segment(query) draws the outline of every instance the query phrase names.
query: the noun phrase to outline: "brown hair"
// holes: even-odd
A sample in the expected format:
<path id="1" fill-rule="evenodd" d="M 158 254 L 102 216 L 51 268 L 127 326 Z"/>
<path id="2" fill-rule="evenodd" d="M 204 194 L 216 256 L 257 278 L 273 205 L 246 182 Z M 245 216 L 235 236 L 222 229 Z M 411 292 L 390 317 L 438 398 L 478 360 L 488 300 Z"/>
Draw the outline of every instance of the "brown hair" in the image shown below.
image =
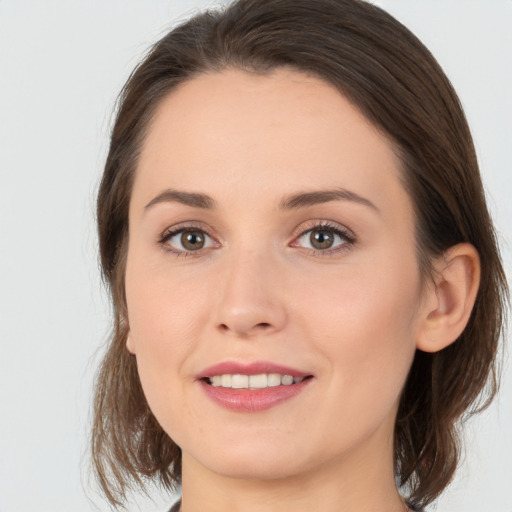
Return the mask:
<path id="1" fill-rule="evenodd" d="M 471 135 L 456 93 L 434 58 L 414 35 L 385 11 L 361 0 L 239 0 L 223 10 L 203 13 L 178 26 L 156 43 L 130 77 L 121 93 L 107 161 L 98 195 L 97 210 L 101 263 L 114 308 L 113 332 L 96 381 L 92 438 L 93 463 L 102 489 L 112 504 L 121 505 L 131 484 L 142 487 L 152 478 L 168 489 L 180 483 L 181 451 L 156 422 L 143 394 L 134 357 L 125 348 L 127 332 L 124 277 L 128 227 L 128 209 L 133 178 L 147 126 L 159 102 L 177 86 L 204 72 L 218 72 L 229 67 L 265 74 L 284 65 L 314 75 L 337 87 L 368 119 L 390 137 L 402 161 L 404 182 L 415 206 L 418 260 L 425 279 L 431 274 L 431 259 L 461 241 L 473 244 L 481 257 L 481 286 L 467 327 L 457 341 L 438 353 L 417 352 L 402 395 L 395 428 L 395 470 L 399 484 L 405 487 L 411 507 L 426 506 L 442 492 L 453 476 L 459 457 L 458 424 L 466 415 L 488 405 L 497 390 L 496 356 L 503 325 L 508 291 L 492 225 L 487 209 Z"/>

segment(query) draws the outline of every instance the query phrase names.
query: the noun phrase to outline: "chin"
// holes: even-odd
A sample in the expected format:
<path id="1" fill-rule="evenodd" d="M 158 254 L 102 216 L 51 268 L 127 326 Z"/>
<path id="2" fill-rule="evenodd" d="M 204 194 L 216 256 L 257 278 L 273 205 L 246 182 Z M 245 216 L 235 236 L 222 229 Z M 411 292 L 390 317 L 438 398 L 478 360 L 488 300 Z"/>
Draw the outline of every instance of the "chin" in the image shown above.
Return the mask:
<path id="1" fill-rule="evenodd" d="M 220 464 L 216 461 L 215 467 L 211 469 L 218 474 L 228 478 L 246 480 L 270 481 L 275 480 L 280 480 L 291 477 L 298 474 L 304 470 L 296 460 L 289 464 L 284 464 L 282 459 L 276 460 L 273 458 L 269 459 L 264 457 L 257 460 L 252 459 L 235 460 L 231 460 L 224 461 Z"/>
<path id="2" fill-rule="evenodd" d="M 223 446 L 218 445 L 218 450 L 205 449 L 192 455 L 200 465 L 217 474 L 228 478 L 248 480 L 279 480 L 295 475 L 307 470 L 308 463 L 297 456 L 300 452 L 297 448 L 285 450 L 276 448 L 267 443 L 263 447 L 255 445 L 247 446 L 232 446 L 227 449 Z"/>

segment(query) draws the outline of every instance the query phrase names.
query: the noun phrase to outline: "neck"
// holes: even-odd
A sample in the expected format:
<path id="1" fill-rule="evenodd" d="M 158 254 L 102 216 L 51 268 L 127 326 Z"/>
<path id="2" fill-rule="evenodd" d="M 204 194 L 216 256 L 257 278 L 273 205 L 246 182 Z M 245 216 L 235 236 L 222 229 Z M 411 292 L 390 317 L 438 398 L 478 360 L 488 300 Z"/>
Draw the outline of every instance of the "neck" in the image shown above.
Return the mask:
<path id="1" fill-rule="evenodd" d="M 392 439 L 388 439 L 386 443 L 382 443 L 382 439 L 375 439 L 375 443 L 370 443 L 348 454 L 344 454 L 302 471 L 282 478 L 269 478 L 239 479 L 212 471 L 189 454 L 183 453 L 182 480 L 183 500 L 181 512 L 226 512 L 281 512 L 286 509 L 301 512 L 317 510 L 321 503 L 321 512 L 403 512 L 407 510 L 396 488 L 394 477 Z"/>

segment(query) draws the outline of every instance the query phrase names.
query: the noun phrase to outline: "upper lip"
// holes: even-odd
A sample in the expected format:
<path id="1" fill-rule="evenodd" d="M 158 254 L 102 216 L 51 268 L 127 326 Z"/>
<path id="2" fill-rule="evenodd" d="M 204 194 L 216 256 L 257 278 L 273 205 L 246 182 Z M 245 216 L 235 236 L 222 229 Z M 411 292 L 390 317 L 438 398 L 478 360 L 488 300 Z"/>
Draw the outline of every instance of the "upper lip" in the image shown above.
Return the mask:
<path id="1" fill-rule="evenodd" d="M 312 374 L 297 369 L 267 361 L 258 361 L 245 363 L 229 361 L 225 361 L 208 367 L 201 371 L 197 378 L 198 379 L 202 379 L 220 375 L 229 374 L 251 375 L 268 374 L 274 373 L 284 375 L 290 375 L 294 377 L 304 377 L 309 376 Z"/>

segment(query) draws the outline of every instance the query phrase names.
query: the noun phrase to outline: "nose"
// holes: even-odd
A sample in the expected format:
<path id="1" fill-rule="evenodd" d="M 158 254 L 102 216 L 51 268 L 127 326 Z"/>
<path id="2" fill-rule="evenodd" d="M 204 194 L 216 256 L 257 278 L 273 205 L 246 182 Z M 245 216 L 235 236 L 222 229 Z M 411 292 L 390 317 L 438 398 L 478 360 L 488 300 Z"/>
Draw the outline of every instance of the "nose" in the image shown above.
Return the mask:
<path id="1" fill-rule="evenodd" d="M 221 332 L 243 338 L 271 335 L 277 333 L 283 329 L 287 321 L 287 311 L 285 305 L 282 273 L 278 267 L 277 260 L 267 253 L 250 251 L 246 252 L 239 251 L 223 263 L 224 269 L 220 274 L 221 280 L 219 300 L 216 313 L 216 326 Z"/>

